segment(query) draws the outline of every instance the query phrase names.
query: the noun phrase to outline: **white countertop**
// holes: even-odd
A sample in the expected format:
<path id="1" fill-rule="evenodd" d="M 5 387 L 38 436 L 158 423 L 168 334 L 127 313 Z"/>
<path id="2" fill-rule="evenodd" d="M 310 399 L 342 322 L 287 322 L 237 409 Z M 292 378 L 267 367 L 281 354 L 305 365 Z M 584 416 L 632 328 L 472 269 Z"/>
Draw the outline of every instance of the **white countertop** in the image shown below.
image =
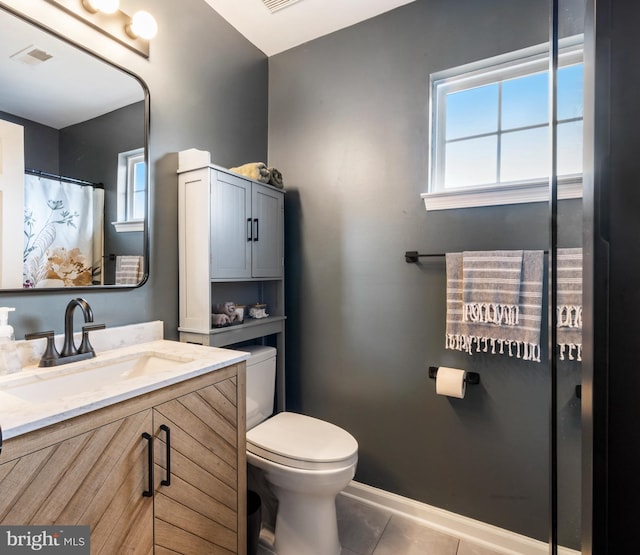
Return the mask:
<path id="1" fill-rule="evenodd" d="M 90 359 L 49 368 L 25 367 L 21 372 L 0 377 L 0 425 L 2 429 L 2 437 L 6 440 L 122 401 L 214 371 L 245 360 L 250 356 L 244 352 L 166 340 L 156 340 L 105 351 Z M 164 364 L 165 368 L 153 373 L 120 379 L 116 370 L 111 381 L 110 364 L 116 364 L 121 360 L 131 359 L 145 353 L 158 357 L 165 357 L 175 360 L 176 364 Z M 55 378 L 80 375 L 80 369 L 92 372 L 96 377 L 89 390 L 79 391 L 61 395 L 55 393 Z M 33 385 L 41 391 L 39 398 L 26 399 L 15 393 L 23 386 Z M 48 386 L 51 386 L 51 398 L 46 394 Z"/>

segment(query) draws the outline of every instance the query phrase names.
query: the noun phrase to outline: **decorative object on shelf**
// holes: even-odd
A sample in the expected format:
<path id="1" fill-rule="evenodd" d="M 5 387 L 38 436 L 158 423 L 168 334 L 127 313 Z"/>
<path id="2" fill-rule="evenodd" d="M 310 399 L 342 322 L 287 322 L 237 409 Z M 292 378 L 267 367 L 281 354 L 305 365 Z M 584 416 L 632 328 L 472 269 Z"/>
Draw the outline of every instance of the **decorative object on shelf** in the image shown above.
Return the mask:
<path id="1" fill-rule="evenodd" d="M 243 323 L 244 317 L 245 306 L 241 305 L 236 305 L 235 302 L 227 301 L 227 302 L 215 304 L 212 307 L 212 323 L 213 327 L 221 327 Z"/>
<path id="2" fill-rule="evenodd" d="M 283 189 L 284 185 L 282 173 L 274 167 L 268 167 L 270 174 L 269 184 L 277 188 Z"/>
<path id="3" fill-rule="evenodd" d="M 236 306 L 234 302 L 229 301 L 222 303 L 214 304 L 211 311 L 215 314 L 225 314 L 230 317 L 234 315 L 236 310 Z"/>
<path id="4" fill-rule="evenodd" d="M 242 324 L 244 320 L 245 308 L 247 308 L 243 305 L 236 305 L 235 310 L 235 312 L 234 323 Z"/>
<path id="5" fill-rule="evenodd" d="M 212 313 L 212 326 L 217 328 L 231 325 L 231 320 L 228 315 L 224 314 Z"/>
<path id="6" fill-rule="evenodd" d="M 258 319 L 265 318 L 269 316 L 266 312 L 267 304 L 257 303 L 250 306 L 249 313 L 250 318 Z"/>
<path id="7" fill-rule="evenodd" d="M 270 172 L 265 163 L 261 162 L 253 162 L 251 163 L 247 163 L 237 167 L 230 168 L 230 171 L 249 178 L 250 179 L 264 183 L 269 183 L 270 177 Z"/>
<path id="8" fill-rule="evenodd" d="M 261 182 L 282 189 L 284 186 L 282 173 L 274 167 L 267 167 L 265 163 L 261 162 L 252 162 L 236 167 L 230 168 L 231 171 L 253 180 Z"/>

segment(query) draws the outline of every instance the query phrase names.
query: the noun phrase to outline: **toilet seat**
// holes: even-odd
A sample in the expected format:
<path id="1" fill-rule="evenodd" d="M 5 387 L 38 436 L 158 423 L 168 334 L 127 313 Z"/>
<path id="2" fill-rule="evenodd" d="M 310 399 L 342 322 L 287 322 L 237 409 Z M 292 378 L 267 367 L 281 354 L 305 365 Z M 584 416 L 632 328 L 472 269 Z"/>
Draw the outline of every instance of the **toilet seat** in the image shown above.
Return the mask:
<path id="1" fill-rule="evenodd" d="M 341 428 L 325 421 L 292 412 L 281 412 L 248 431 L 246 435 L 247 452 L 279 464 L 299 469 L 312 470 L 324 470 L 341 469 L 357 463 L 358 444 L 353 436 Z"/>

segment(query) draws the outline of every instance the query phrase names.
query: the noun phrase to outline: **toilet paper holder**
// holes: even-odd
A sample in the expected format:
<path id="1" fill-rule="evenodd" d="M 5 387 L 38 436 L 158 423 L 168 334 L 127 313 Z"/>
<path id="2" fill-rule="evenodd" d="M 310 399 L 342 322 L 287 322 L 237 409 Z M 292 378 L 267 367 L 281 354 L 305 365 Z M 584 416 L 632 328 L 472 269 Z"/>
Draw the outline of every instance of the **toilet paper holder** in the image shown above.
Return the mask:
<path id="1" fill-rule="evenodd" d="M 467 372 L 464 380 L 466 384 L 471 385 L 476 385 L 480 383 L 480 375 L 475 372 Z M 428 372 L 429 378 L 436 379 L 438 370 L 438 367 L 430 366 Z"/>

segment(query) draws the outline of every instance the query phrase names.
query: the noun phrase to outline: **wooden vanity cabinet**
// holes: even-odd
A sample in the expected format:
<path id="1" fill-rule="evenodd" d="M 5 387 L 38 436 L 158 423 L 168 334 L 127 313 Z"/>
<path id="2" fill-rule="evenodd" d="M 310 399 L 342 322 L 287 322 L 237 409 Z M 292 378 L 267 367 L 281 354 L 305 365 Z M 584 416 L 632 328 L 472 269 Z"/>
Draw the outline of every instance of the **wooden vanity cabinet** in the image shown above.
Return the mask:
<path id="1" fill-rule="evenodd" d="M 145 410 L 10 460 L 0 464 L 0 525 L 74 525 L 87 524 L 91 526 L 91 554 L 129 553 L 153 553 L 153 501 L 141 495 L 146 483 L 147 444 L 141 438 L 141 434 L 152 427 L 152 411 Z M 1 461 L 5 459 L 4 452 L 14 444 L 22 442 L 22 438 L 6 441 Z"/>
<path id="2" fill-rule="evenodd" d="M 244 367 L 241 363 L 5 441 L 0 456 L 0 525 L 89 525 L 91 529 L 91 553 L 109 555 L 116 553 L 148 554 L 179 553 L 197 555 L 205 553 L 246 553 L 246 511 Z M 153 444 L 152 485 L 150 490 L 149 449 Z"/>
<path id="3" fill-rule="evenodd" d="M 194 554 L 238 552 L 238 449 L 236 388 L 234 383 L 229 379 L 157 406 L 152 410 L 156 437 L 156 486 L 154 504 L 156 553 L 190 553 Z M 170 485 L 161 485 L 161 480 L 169 480 Z M 170 449 L 167 449 L 167 433 L 170 439 Z M 171 462 L 167 472 L 167 460 Z"/>

